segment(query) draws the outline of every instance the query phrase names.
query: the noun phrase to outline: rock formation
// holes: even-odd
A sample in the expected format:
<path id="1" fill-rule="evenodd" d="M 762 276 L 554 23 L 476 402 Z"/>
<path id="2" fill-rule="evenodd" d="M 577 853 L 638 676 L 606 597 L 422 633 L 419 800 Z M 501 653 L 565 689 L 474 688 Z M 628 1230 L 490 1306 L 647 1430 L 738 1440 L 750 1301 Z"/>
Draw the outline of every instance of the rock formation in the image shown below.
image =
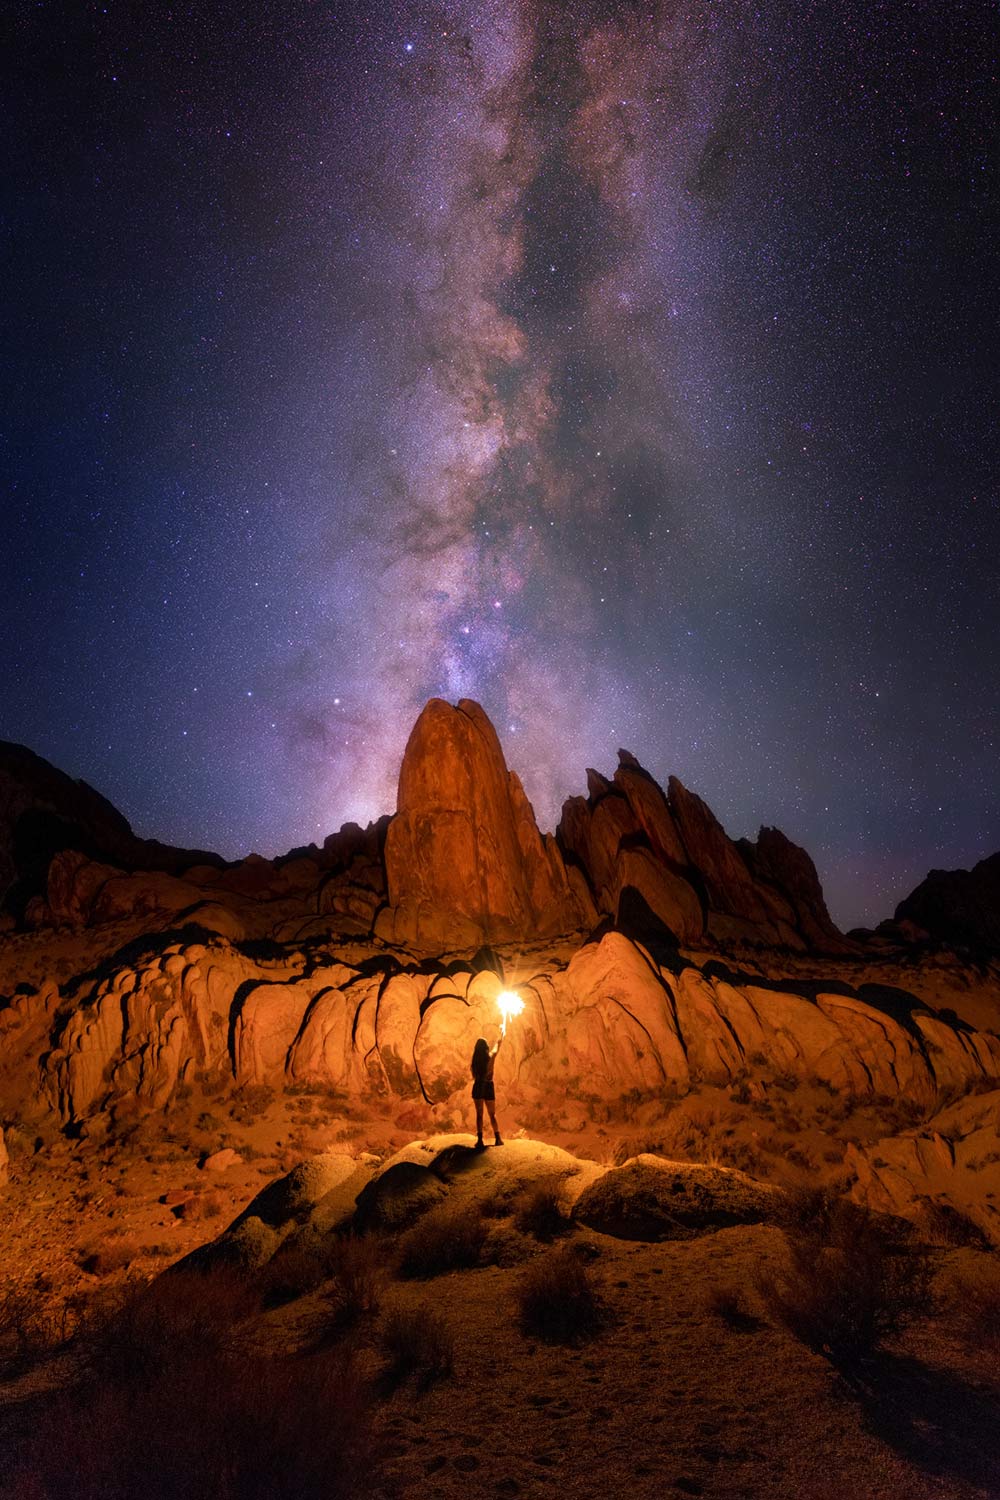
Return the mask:
<path id="1" fill-rule="evenodd" d="M 22 745 L 0 741 L 0 905 L 20 915 L 30 899 L 44 891 L 50 862 L 60 851 L 71 848 L 97 860 L 105 860 L 126 870 L 158 870 L 173 873 L 193 864 L 223 865 L 219 855 L 176 848 L 135 836 L 128 821 L 107 800 L 82 780 L 74 780 Z"/>
<path id="2" fill-rule="evenodd" d="M 378 915 L 375 934 L 390 942 L 432 953 L 499 942 L 532 940 L 580 930 L 596 917 L 583 894 L 572 887 L 554 840 L 541 836 L 518 777 L 507 769 L 495 730 L 479 704 L 463 699 L 456 708 L 435 698 L 425 706 L 408 740 L 400 772 L 397 811 L 388 828 L 385 848 L 388 906 Z"/>
<path id="3" fill-rule="evenodd" d="M 1000 1245 L 1000 1138 L 997 1123 L 1000 1118 L 1000 1091 L 966 1097 L 937 1116 L 933 1125 L 918 1127 L 870 1144 L 849 1146 L 844 1164 L 858 1178 L 852 1195 L 875 1211 L 915 1219 L 926 1230 L 943 1234 L 944 1241 L 968 1242 L 970 1222 L 990 1242 Z"/>
<path id="4" fill-rule="evenodd" d="M 975 865 L 972 870 L 932 870 L 925 879 L 895 910 L 895 923 L 908 926 L 911 938 L 929 937 L 936 941 L 995 952 L 1000 951 L 1000 851 Z"/>
<path id="5" fill-rule="evenodd" d="M 517 775 L 507 769 L 496 732 L 480 706 L 465 699 L 457 707 L 432 699 L 415 724 L 401 765 L 397 813 L 363 829 L 348 823 L 335 835 L 271 861 L 252 855 L 237 863 L 136 838 L 126 820 L 98 794 L 16 745 L 0 748 L 0 886 L 7 879 L 7 908 L 26 926 L 87 928 L 129 922 L 141 930 L 192 925 L 236 939 L 266 937 L 280 941 L 371 933 L 391 944 L 428 955 L 511 941 L 526 943 L 591 930 L 604 914 L 640 936 L 650 919 L 682 944 L 724 948 L 735 943 L 835 952 L 849 947 L 830 920 L 812 860 L 775 829 L 762 829 L 757 842 L 732 843 L 703 801 L 672 777 L 667 795 L 626 750 L 612 781 L 588 771 L 588 797 L 566 801 L 556 838 L 541 833 Z"/>
<path id="6" fill-rule="evenodd" d="M 681 944 L 708 945 L 742 943 L 841 953 L 851 948 L 829 918 L 816 871 L 810 857 L 776 829 L 762 828 L 757 843 L 730 840 L 706 804 L 673 776 L 666 794 L 629 752 L 621 750 L 618 768 L 611 782 L 593 770 L 587 771 L 589 796 L 568 799 L 556 835 L 567 862 L 584 872 L 598 911 L 621 920 L 624 904 L 637 896 Z"/>
<path id="7" fill-rule="evenodd" d="M 659 966 L 648 949 L 615 931 L 580 947 L 567 963 L 552 959 L 520 969 L 385 960 L 376 967 L 291 952 L 266 962 L 249 958 L 221 937 L 207 944 L 173 945 L 100 977 L 71 1004 L 50 986 L 0 1013 L 3 1095 L 12 1102 L 19 1087 L 27 1113 L 33 1108 L 30 1058 L 37 1055 L 44 1096 L 63 1122 L 74 1128 L 136 1108 L 169 1108 L 182 1087 L 200 1079 L 217 1088 L 301 1086 L 347 1094 L 370 1093 L 461 1109 L 468 1089 L 468 1060 L 477 1035 L 496 1033 L 498 991 L 513 983 L 527 1004 L 497 1062 L 497 1078 L 505 1098 L 531 1104 L 566 1094 L 614 1100 L 633 1094 L 666 1104 L 705 1084 L 728 1087 L 748 1078 L 794 1077 L 856 1100 L 899 1099 L 928 1114 L 940 1100 L 1000 1083 L 1000 1035 L 950 1023 L 919 1005 L 893 1013 L 850 992 L 799 993 L 792 984 L 721 975 L 714 965 Z"/>
<path id="8" fill-rule="evenodd" d="M 288 1089 L 384 1103 L 401 1124 L 450 1121 L 467 1109 L 469 1054 L 478 1035 L 495 1035 L 498 991 L 514 986 L 526 1004 L 496 1064 L 505 1105 L 543 1117 L 554 1098 L 606 1120 L 630 1104 L 661 1120 L 701 1091 L 775 1111 L 780 1091 L 797 1089 L 886 1112 L 886 1140 L 851 1148 L 859 1196 L 908 1213 L 928 1195 L 959 1200 L 974 1175 L 995 1165 L 988 1090 L 1000 1090 L 1000 1016 L 995 969 L 972 994 L 950 955 L 926 955 L 927 972 L 909 967 L 895 986 L 884 964 L 843 939 L 831 922 L 812 860 L 775 829 L 761 828 L 757 841 L 731 841 L 704 802 L 672 777 L 666 791 L 624 750 L 613 778 L 587 772 L 588 795 L 565 802 L 556 839 L 544 835 L 481 707 L 430 701 L 405 749 L 396 815 L 269 860 L 253 855 L 234 863 L 138 839 L 105 800 L 16 747 L 0 758 L 0 860 L 18 930 L 0 937 L 0 1089 L 4 1122 L 99 1136 L 146 1111 L 174 1111 L 193 1090 L 213 1099 Z M 997 856 L 968 873 L 931 877 L 899 911 L 912 928 L 988 941 L 999 908 Z M 995 1240 L 1000 1227 L 985 1207 L 975 1221 Z M 954 1104 L 971 1107 L 949 1125 L 937 1116 Z"/>

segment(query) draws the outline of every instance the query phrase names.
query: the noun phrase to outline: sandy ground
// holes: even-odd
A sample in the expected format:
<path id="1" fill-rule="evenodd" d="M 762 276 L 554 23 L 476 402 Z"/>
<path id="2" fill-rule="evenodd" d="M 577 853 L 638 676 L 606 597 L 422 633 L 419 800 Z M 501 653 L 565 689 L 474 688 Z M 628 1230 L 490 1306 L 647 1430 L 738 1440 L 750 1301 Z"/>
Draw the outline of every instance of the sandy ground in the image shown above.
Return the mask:
<path id="1" fill-rule="evenodd" d="M 994 1421 L 1000 1406 L 976 1407 L 981 1420 L 955 1428 L 953 1375 L 918 1362 L 913 1380 L 901 1384 L 891 1361 L 884 1367 L 897 1392 L 858 1397 L 823 1360 L 763 1321 L 735 1333 L 710 1306 L 713 1289 L 745 1288 L 780 1249 L 779 1231 L 736 1227 L 684 1244 L 632 1245 L 589 1233 L 584 1236 L 599 1252 L 592 1269 L 609 1313 L 608 1332 L 578 1349 L 553 1348 L 524 1338 L 517 1325 L 514 1296 L 517 1274 L 492 1268 L 440 1277 L 430 1285 L 406 1285 L 396 1294 L 416 1301 L 431 1294 L 457 1336 L 455 1380 L 421 1394 L 406 1387 L 388 1404 L 383 1420 L 392 1440 L 390 1469 L 405 1496 L 460 1497 L 472 1487 L 486 1495 L 607 1497 L 670 1494 L 828 1500 L 845 1496 L 891 1500 L 1000 1494 L 1000 1458 Z M 925 1333 L 910 1350 L 933 1358 L 934 1338 Z"/>
<path id="2" fill-rule="evenodd" d="M 756 1226 L 726 1229 L 683 1243 L 635 1244 L 579 1228 L 572 1238 L 583 1247 L 606 1314 L 604 1331 L 579 1347 L 549 1346 L 521 1333 L 516 1292 L 527 1261 L 549 1252 L 526 1235 L 509 1263 L 389 1285 L 382 1302 L 429 1306 L 442 1315 L 455 1341 L 455 1374 L 423 1391 L 410 1380 L 383 1397 L 378 1422 L 389 1453 L 383 1493 L 394 1497 L 555 1496 L 593 1497 L 691 1495 L 829 1500 L 843 1496 L 890 1500 L 1000 1497 L 1000 1370 L 957 1333 L 947 1313 L 956 1276 L 974 1276 L 997 1258 L 968 1250 L 940 1252 L 935 1259 L 944 1312 L 913 1329 L 880 1363 L 864 1388 L 853 1388 L 822 1358 L 767 1321 L 754 1290 L 757 1277 L 783 1250 L 780 1230 Z M 61 1144 L 15 1162 L 14 1179 L 6 1191 L 0 1257 L 4 1279 L 40 1280 L 50 1299 L 89 1293 L 132 1276 L 148 1277 L 219 1232 L 287 1159 L 287 1147 L 219 1174 L 200 1171 L 189 1148 L 163 1141 L 155 1151 Z M 271 1337 L 311 1337 L 328 1314 L 314 1294 L 266 1316 Z M 379 1121 L 351 1144 L 355 1153 L 386 1153 L 401 1142 L 391 1121 Z M 749 1316 L 734 1328 L 713 1302 L 716 1292 L 736 1292 Z M 261 1146 L 288 1136 L 269 1115 L 254 1127 Z M 374 1377 L 380 1368 L 372 1331 L 362 1335 L 362 1362 Z M 0 1404 L 17 1400 L 24 1381 L 0 1388 Z M 183 1204 L 163 1204 L 163 1196 L 189 1194 Z M 350 1127 L 333 1120 L 331 1134 Z"/>

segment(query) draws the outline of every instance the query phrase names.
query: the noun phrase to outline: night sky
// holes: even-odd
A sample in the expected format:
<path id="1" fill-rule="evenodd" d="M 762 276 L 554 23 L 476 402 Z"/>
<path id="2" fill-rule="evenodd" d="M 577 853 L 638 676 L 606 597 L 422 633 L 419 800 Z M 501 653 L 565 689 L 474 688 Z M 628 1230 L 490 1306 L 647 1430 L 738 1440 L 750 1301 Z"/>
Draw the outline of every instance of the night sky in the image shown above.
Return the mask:
<path id="1" fill-rule="evenodd" d="M 547 827 L 590 765 L 611 771 L 619 744 L 702 794 L 734 838 L 773 822 L 814 854 L 836 920 L 876 922 L 933 866 L 967 866 L 1000 847 L 1000 526 L 995 461 L 997 254 L 995 7 L 957 0 L 648 4 L 490 0 L 412 4 L 44 4 L 4 5 L 3 378 L 0 402 L 0 736 L 23 742 L 111 797 L 142 834 L 237 854 L 274 853 L 393 808 L 399 755 L 427 696 L 480 699 Z"/>

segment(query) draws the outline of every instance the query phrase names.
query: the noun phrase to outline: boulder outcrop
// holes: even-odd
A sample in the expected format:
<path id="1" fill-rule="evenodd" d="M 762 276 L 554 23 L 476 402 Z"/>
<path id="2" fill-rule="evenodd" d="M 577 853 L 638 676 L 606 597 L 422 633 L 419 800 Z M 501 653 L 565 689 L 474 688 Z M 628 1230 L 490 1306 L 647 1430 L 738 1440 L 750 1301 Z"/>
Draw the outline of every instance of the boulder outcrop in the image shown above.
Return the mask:
<path id="1" fill-rule="evenodd" d="M 389 903 L 378 915 L 375 932 L 386 941 L 426 952 L 440 952 L 492 943 L 543 938 L 582 929 L 593 918 L 571 886 L 554 840 L 541 836 L 519 779 L 507 769 L 496 732 L 480 705 L 464 699 L 455 707 L 433 698 L 421 713 L 407 743 L 400 772 L 397 810 L 388 827 L 384 853 Z"/>
<path id="2" fill-rule="evenodd" d="M 959 1244 L 970 1237 L 970 1224 L 995 1246 L 1000 1240 L 1000 1090 L 963 1099 L 921 1127 L 865 1145 L 850 1145 L 845 1162 L 857 1179 L 851 1195 L 874 1211 L 916 1219 L 931 1238 Z"/>
<path id="3" fill-rule="evenodd" d="M 731 1168 L 669 1161 L 645 1152 L 616 1168 L 609 1168 L 578 1197 L 574 1210 L 575 1219 L 588 1227 L 621 1239 L 651 1242 L 691 1238 L 713 1230 L 738 1224 L 774 1221 L 781 1217 L 784 1198 L 780 1192 Z"/>
<path id="4" fill-rule="evenodd" d="M 541 834 L 519 778 L 507 768 L 496 732 L 480 705 L 465 699 L 455 707 L 435 698 L 426 705 L 411 733 L 401 765 L 397 813 L 365 828 L 348 823 L 318 846 L 312 843 L 273 860 L 252 854 L 237 862 L 136 838 L 126 820 L 101 796 L 18 746 L 0 746 L 0 893 L 7 889 L 5 921 L 32 927 L 86 928 L 122 922 L 144 932 L 191 925 L 230 937 L 295 942 L 332 935 L 369 935 L 414 952 L 437 954 L 506 941 L 531 942 L 592 930 L 603 915 L 634 935 L 647 937 L 650 921 L 680 945 L 727 948 L 737 944 L 836 952 L 850 948 L 829 919 L 814 866 L 806 853 L 774 829 L 762 828 L 757 842 L 732 843 L 705 803 L 672 777 L 667 794 L 629 752 L 622 750 L 613 779 L 587 771 L 588 795 L 566 801 L 556 837 Z"/>
<path id="5" fill-rule="evenodd" d="M 32 1068 L 39 1066 L 44 1097 L 68 1127 L 122 1110 L 169 1108 L 183 1086 L 204 1078 L 214 1087 L 308 1087 L 351 1095 L 372 1094 L 451 1110 L 465 1107 L 471 1050 L 477 1037 L 497 1035 L 499 991 L 514 986 L 526 1005 L 497 1057 L 496 1080 L 504 1098 L 530 1103 L 556 1096 L 613 1102 L 634 1096 L 664 1107 L 704 1083 L 727 1087 L 753 1079 L 796 1078 L 858 1101 L 899 1100 L 929 1115 L 946 1098 L 1000 1084 L 1000 1035 L 947 1020 L 918 1006 L 895 1014 L 850 992 L 799 993 L 791 983 L 722 975 L 715 964 L 661 967 L 647 947 L 612 930 L 579 948 L 567 963 L 555 959 L 514 969 L 385 960 L 378 965 L 309 960 L 301 951 L 267 961 L 251 959 L 223 938 L 196 944 L 172 943 L 161 952 L 103 974 L 71 1007 L 55 993 L 24 997 L 0 1014 L 5 1096 L 14 1104 L 19 1054 L 21 1091 L 33 1091 Z"/>

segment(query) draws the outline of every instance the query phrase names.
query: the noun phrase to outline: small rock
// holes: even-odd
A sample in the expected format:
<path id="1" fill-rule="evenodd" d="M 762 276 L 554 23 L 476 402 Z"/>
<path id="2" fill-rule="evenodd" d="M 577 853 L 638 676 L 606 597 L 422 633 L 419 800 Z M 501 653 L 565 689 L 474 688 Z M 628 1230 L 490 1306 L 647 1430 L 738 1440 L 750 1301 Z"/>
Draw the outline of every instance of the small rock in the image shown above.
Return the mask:
<path id="1" fill-rule="evenodd" d="M 159 1202 L 165 1206 L 174 1207 L 184 1204 L 189 1201 L 194 1195 L 191 1190 L 183 1189 L 172 1189 L 161 1195 Z"/>
<path id="2" fill-rule="evenodd" d="M 200 1164 L 201 1171 L 224 1171 L 234 1166 L 243 1164 L 243 1158 L 234 1148 L 226 1147 L 206 1157 Z"/>

